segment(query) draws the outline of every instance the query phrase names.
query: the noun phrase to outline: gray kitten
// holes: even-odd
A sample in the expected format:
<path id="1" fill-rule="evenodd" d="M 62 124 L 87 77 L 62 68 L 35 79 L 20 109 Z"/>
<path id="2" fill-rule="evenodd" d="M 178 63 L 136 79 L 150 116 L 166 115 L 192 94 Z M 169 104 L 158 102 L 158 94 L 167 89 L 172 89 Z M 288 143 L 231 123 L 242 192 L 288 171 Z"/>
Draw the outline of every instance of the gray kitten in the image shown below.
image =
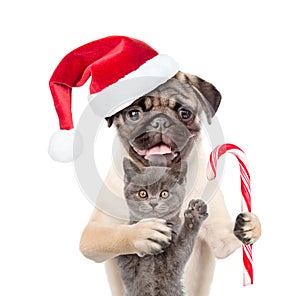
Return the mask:
<path id="1" fill-rule="evenodd" d="M 185 295 L 183 290 L 182 279 L 184 267 L 192 252 L 197 234 L 202 223 L 208 217 L 206 204 L 200 200 L 192 200 L 184 214 L 184 222 L 182 226 L 179 216 L 181 208 L 185 195 L 185 188 L 187 167 L 186 163 L 182 163 L 174 167 L 152 167 L 140 168 L 128 159 L 124 159 L 123 164 L 125 176 L 125 180 L 124 192 L 129 209 L 130 215 L 130 224 L 134 224 L 143 219 L 150 218 L 160 218 L 165 219 L 168 226 L 172 227 L 173 235 L 170 245 L 166 245 L 163 252 L 158 254 L 148 255 L 141 257 L 137 255 L 121 255 L 117 257 L 122 279 L 126 290 L 126 296 L 180 296 Z"/>

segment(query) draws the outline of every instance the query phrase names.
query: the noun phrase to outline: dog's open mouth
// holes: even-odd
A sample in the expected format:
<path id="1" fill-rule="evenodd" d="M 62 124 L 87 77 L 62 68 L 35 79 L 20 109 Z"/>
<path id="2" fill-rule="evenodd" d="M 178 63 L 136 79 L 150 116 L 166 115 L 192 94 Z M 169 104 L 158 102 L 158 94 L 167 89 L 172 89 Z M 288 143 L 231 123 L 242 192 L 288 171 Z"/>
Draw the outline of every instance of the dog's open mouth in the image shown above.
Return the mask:
<path id="1" fill-rule="evenodd" d="M 183 136 L 180 140 L 165 134 L 156 132 L 148 132 L 140 135 L 136 137 L 131 141 L 129 141 L 132 157 L 133 155 L 146 166 L 150 165 L 159 166 L 169 166 L 180 161 L 183 152 L 188 142 Z"/>
<path id="2" fill-rule="evenodd" d="M 138 154 L 148 160 L 152 157 L 151 156 L 159 155 L 163 155 L 166 157 L 170 157 L 171 160 L 175 159 L 178 155 L 180 153 L 172 151 L 171 147 L 163 143 L 160 143 L 154 146 L 149 149 L 142 150 L 134 147 L 133 148 Z"/>
<path id="3" fill-rule="evenodd" d="M 137 154 L 141 157 L 148 161 L 153 161 L 155 160 L 159 162 L 159 159 L 163 159 L 169 163 L 169 162 L 173 162 L 175 159 L 179 157 L 180 153 L 178 152 L 173 151 L 171 147 L 166 144 L 162 142 L 148 149 L 139 149 L 135 147 L 132 147 Z"/>

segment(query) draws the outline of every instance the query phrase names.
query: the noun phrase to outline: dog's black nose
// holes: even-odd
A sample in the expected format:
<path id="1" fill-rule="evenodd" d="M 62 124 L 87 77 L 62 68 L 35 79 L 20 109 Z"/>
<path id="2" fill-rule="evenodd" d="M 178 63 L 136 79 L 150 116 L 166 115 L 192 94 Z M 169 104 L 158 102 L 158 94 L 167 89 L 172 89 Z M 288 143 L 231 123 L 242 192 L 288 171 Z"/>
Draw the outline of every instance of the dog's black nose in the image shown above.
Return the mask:
<path id="1" fill-rule="evenodd" d="M 169 119 L 165 117 L 158 117 L 154 118 L 151 122 L 151 126 L 156 129 L 161 129 L 159 130 L 169 128 L 171 125 L 171 123 Z"/>

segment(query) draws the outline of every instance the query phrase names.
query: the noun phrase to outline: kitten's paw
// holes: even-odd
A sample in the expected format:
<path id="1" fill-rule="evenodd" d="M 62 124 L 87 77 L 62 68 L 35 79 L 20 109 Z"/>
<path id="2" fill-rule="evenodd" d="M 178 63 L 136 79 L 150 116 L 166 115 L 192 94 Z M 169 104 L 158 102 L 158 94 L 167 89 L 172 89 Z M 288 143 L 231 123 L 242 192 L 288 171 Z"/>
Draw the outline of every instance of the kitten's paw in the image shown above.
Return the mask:
<path id="1" fill-rule="evenodd" d="M 142 257 L 148 254 L 152 255 L 157 254 L 163 252 L 164 249 L 170 245 L 172 236 L 172 229 L 168 226 L 166 221 L 162 219 L 151 218 L 149 219 L 144 219 L 138 222 L 137 224 L 133 225 L 134 229 L 134 234 L 133 245 L 135 249 L 137 254 Z"/>
<path id="2" fill-rule="evenodd" d="M 253 214 L 248 212 L 243 212 L 245 213 L 242 213 L 237 216 L 234 228 L 234 233 L 237 238 L 242 242 L 245 244 L 252 244 L 256 242 L 259 238 L 261 235 L 261 227 L 260 222 L 257 216 Z"/>
<path id="3" fill-rule="evenodd" d="M 185 220 L 184 222 L 186 226 L 190 229 L 195 229 L 195 228 L 200 226 L 204 220 L 208 217 L 207 208 L 207 206 L 203 200 L 198 199 L 196 200 L 191 200 L 189 204 L 188 208 L 184 213 Z"/>

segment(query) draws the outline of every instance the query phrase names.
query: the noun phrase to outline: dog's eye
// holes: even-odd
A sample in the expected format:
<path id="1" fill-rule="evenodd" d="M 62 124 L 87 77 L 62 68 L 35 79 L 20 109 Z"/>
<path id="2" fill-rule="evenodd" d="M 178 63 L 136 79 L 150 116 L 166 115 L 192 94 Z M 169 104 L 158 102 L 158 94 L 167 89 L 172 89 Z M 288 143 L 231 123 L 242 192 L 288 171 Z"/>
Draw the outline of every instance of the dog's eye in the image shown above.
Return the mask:
<path id="1" fill-rule="evenodd" d="M 163 190 L 160 195 L 161 197 L 165 199 L 168 198 L 169 194 L 170 193 L 166 190 Z"/>
<path id="2" fill-rule="evenodd" d="M 140 190 L 138 193 L 139 197 L 142 199 L 146 199 L 148 196 L 148 194 L 146 190 Z"/>
<path id="3" fill-rule="evenodd" d="M 137 109 L 131 109 L 133 110 L 129 110 L 127 113 L 127 118 L 131 120 L 132 121 L 138 121 L 140 118 L 142 113 L 141 110 Z"/>
<path id="4" fill-rule="evenodd" d="M 182 108 L 178 110 L 178 113 L 181 119 L 185 120 L 189 120 L 192 116 L 192 112 L 190 110 L 183 108 Z"/>

